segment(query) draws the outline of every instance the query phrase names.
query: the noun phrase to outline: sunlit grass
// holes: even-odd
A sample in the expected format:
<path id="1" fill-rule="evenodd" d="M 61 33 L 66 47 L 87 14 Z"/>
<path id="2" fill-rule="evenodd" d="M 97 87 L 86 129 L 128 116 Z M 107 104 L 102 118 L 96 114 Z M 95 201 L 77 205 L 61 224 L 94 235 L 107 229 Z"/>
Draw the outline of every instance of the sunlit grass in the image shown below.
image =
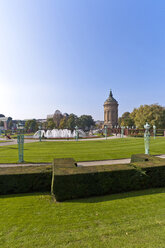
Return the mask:
<path id="1" fill-rule="evenodd" d="M 4 196 L 0 197 L 0 247 L 7 248 L 59 248 L 82 248 L 86 247 L 97 248 L 147 248 L 163 248 L 165 243 L 165 220 L 164 216 L 165 210 L 165 188 L 160 189 L 156 189 L 134 192 L 113 195 L 101 197 L 96 197 L 60 203 L 54 203 L 49 194 L 32 194 Z"/>
<path id="2" fill-rule="evenodd" d="M 24 158 L 26 162 L 51 162 L 55 158 L 64 158 L 69 157 L 73 158 L 77 161 L 102 160 L 112 159 L 129 158 L 133 154 L 140 153 L 144 153 L 144 138 L 122 138 L 120 139 L 103 140 L 87 141 L 80 141 L 76 142 L 72 141 L 51 142 L 45 141 L 34 143 L 29 143 L 24 145 L 25 150 L 24 151 Z M 13 163 L 18 161 L 18 145 L 13 145 L 9 146 L 0 146 L 0 163 Z M 152 155 L 157 154 L 165 154 L 165 139 L 164 137 L 158 138 L 154 140 L 152 137 L 151 141 L 150 152 Z"/>

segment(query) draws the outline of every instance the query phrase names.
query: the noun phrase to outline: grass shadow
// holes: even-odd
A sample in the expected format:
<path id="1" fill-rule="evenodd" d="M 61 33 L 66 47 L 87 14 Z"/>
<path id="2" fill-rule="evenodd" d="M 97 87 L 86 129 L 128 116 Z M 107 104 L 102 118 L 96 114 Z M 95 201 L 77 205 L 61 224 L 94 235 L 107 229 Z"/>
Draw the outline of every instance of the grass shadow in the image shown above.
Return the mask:
<path id="1" fill-rule="evenodd" d="M 52 162 L 38 162 L 40 161 L 36 162 L 32 161 L 26 161 L 28 160 L 24 161 L 23 165 L 24 164 L 32 164 L 36 165 L 34 164 L 45 165 L 52 165 Z"/>
<path id="2" fill-rule="evenodd" d="M 95 196 L 86 198 L 82 198 L 70 200 L 68 200 L 61 202 L 57 202 L 58 204 L 69 203 L 91 203 L 96 203 L 110 201 L 121 199 L 124 199 L 132 197 L 137 197 L 163 193 L 165 193 L 165 188 L 152 188 L 154 189 L 149 189 L 136 191 L 132 191 L 118 194 L 114 194 L 101 196 Z M 31 193 L 24 193 L 14 194 L 4 195 L 0 195 L 0 199 L 10 198 L 31 196 L 50 195 L 51 197 L 51 193 L 49 192 L 35 192 Z"/>
<path id="3" fill-rule="evenodd" d="M 18 150 L 18 147 L 14 147 L 6 146 L 1 146 L 0 148 L 2 148 L 4 150 Z M 24 148 L 24 150 L 28 150 L 30 149 Z"/>
<path id="4" fill-rule="evenodd" d="M 152 188 L 154 189 L 149 189 L 134 191 L 120 193 L 108 195 L 100 196 L 94 196 L 87 198 L 82 198 L 70 200 L 64 201 L 66 204 L 66 202 L 71 203 L 71 202 L 74 203 L 97 203 L 102 202 L 115 200 L 128 198 L 133 197 L 143 196 L 148 195 L 156 194 L 165 193 L 165 188 Z"/>
<path id="5" fill-rule="evenodd" d="M 33 196 L 46 195 L 50 195 L 51 196 L 50 192 L 36 192 L 32 193 L 22 193 L 14 194 L 4 195 L 0 195 L 0 199 L 9 198 L 15 198 L 20 197 Z"/>

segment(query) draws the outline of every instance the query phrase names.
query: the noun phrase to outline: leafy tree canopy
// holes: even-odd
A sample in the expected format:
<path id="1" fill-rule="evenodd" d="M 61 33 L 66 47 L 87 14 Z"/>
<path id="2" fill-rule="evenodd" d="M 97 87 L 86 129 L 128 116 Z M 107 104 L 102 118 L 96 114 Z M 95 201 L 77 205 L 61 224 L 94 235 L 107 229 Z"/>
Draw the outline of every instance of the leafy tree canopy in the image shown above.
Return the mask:
<path id="1" fill-rule="evenodd" d="M 80 116 L 78 120 L 78 124 L 79 128 L 83 129 L 84 130 L 89 130 L 93 125 L 94 127 L 95 123 L 91 115 L 84 115 Z"/>
<path id="2" fill-rule="evenodd" d="M 132 127 L 134 124 L 134 120 L 131 118 L 130 113 L 131 112 L 127 112 L 123 113 L 122 117 L 120 117 L 119 121 L 119 125 L 122 126 L 128 127 L 126 126 Z"/>
<path id="3" fill-rule="evenodd" d="M 27 120 L 25 123 L 25 128 L 27 131 L 36 132 L 38 129 L 38 125 L 36 120 L 34 119 L 32 120 Z"/>
<path id="4" fill-rule="evenodd" d="M 70 114 L 67 120 L 67 121 L 66 125 L 68 129 L 73 130 L 74 130 L 76 126 L 78 123 L 78 117 L 72 113 L 73 114 Z"/>
<path id="5" fill-rule="evenodd" d="M 65 128 L 69 129 L 73 131 L 77 125 L 79 129 L 80 128 L 84 130 L 88 130 L 93 126 L 95 126 L 95 123 L 92 117 L 93 116 L 87 115 L 83 115 L 78 118 L 78 116 L 72 113 L 70 115 L 66 113 L 62 114 L 59 110 L 56 110 L 54 114 L 53 119 L 48 119 L 44 126 L 45 127 L 49 129 L 57 128 L 58 129 L 65 129 Z"/>
<path id="6" fill-rule="evenodd" d="M 54 122 L 53 119 L 54 118 L 50 118 L 49 120 L 48 118 L 47 125 L 47 129 L 51 130 L 55 128 L 56 127 Z"/>
<path id="7" fill-rule="evenodd" d="M 67 120 L 69 115 L 67 116 L 65 116 L 61 119 L 59 127 L 60 129 L 64 129 L 67 128 Z"/>
<path id="8" fill-rule="evenodd" d="M 121 122 L 121 125 L 129 126 L 134 125 L 138 126 L 139 128 L 143 128 L 146 122 L 148 122 L 151 126 L 156 125 L 157 128 L 165 128 L 165 108 L 157 104 L 153 104 L 151 105 L 142 105 L 138 108 L 135 108 L 132 113 L 126 112 L 123 114 L 121 118 L 119 118 L 119 122 Z"/>

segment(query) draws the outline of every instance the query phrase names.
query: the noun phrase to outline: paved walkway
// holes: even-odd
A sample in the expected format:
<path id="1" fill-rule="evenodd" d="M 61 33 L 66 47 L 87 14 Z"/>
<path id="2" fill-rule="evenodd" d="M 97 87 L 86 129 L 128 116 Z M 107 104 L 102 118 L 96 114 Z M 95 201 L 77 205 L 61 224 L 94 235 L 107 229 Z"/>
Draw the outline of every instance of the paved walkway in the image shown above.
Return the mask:
<path id="1" fill-rule="evenodd" d="M 4 146 L 15 145 L 17 144 L 17 140 L 16 139 L 13 139 L 9 140 L 5 141 L 7 140 L 3 140 L 6 142 L 0 142 L 0 146 Z M 33 140 L 35 139 L 31 140 L 33 139 L 28 140 L 30 139 L 26 139 L 25 138 L 24 143 L 29 143 L 38 142 L 38 140 Z"/>
<path id="2" fill-rule="evenodd" d="M 126 164 L 130 163 L 131 159 L 129 158 L 125 158 L 127 159 L 118 159 L 110 160 L 94 161 L 78 162 L 78 166 L 90 166 L 103 165 L 107 165 L 122 164 Z M 44 164 L 49 165 L 53 164 L 51 163 L 42 163 L 40 164 L 0 164 L 0 168 L 5 167 L 26 166 L 35 166 L 46 165 Z M 163 158 L 165 159 L 165 154 L 161 155 L 157 155 L 156 157 Z"/>
<path id="3" fill-rule="evenodd" d="M 13 145 L 17 144 L 17 139 L 5 140 L 7 139 L 0 139 L 0 140 L 4 140 L 6 142 L 0 142 L 0 146 L 4 146 Z M 75 139 L 67 139 L 69 140 L 65 139 L 45 139 L 41 141 L 44 142 L 57 142 L 55 141 L 59 142 L 66 141 L 68 142 L 69 141 L 73 141 L 77 142 L 76 141 Z M 101 140 L 105 140 L 105 137 L 101 138 L 91 138 L 83 139 L 79 139 L 78 142 L 83 141 L 90 141 Z M 24 139 L 24 143 L 28 143 L 39 142 L 39 139 Z M 116 135 L 112 136 L 106 138 L 108 139 L 112 139 L 121 138 L 120 135 L 116 136 Z M 125 135 L 124 138 L 126 137 Z"/>
<path id="4" fill-rule="evenodd" d="M 120 159 L 116 160 L 118 159 L 110 160 L 95 161 L 79 162 L 77 163 L 79 167 L 80 166 L 91 166 L 102 165 L 106 165 L 121 164 L 125 164 L 130 163 L 131 159 L 129 158 L 127 159 Z"/>
<path id="5" fill-rule="evenodd" d="M 109 160 L 95 161 L 79 162 L 77 163 L 79 167 L 80 166 L 90 166 L 103 165 L 107 165 L 122 164 L 127 164 L 131 162 L 131 159 L 129 158 L 125 158 L 127 159 L 117 159 Z M 164 158 L 165 158 L 165 154 L 163 155 L 159 155 L 155 157 Z"/>

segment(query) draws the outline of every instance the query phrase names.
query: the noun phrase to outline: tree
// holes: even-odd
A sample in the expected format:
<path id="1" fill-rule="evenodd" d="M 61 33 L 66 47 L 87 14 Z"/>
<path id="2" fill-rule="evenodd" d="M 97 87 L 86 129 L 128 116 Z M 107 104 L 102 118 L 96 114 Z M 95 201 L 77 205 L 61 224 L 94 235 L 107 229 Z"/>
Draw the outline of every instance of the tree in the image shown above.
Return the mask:
<path id="1" fill-rule="evenodd" d="M 125 126 L 128 127 L 126 126 L 132 127 L 134 124 L 134 120 L 131 118 L 130 113 L 131 112 L 126 112 L 124 113 L 123 113 L 122 117 L 120 117 L 118 122 L 120 126 Z"/>
<path id="2" fill-rule="evenodd" d="M 48 121 L 46 121 L 42 123 L 42 129 L 44 130 L 48 129 Z"/>
<path id="3" fill-rule="evenodd" d="M 27 120 L 25 123 L 25 127 L 26 131 L 36 132 L 38 129 L 38 125 L 36 120 L 34 119 L 32 120 Z"/>
<path id="4" fill-rule="evenodd" d="M 55 124 L 53 120 L 53 118 L 51 118 L 47 120 L 47 129 L 50 129 L 51 130 L 55 128 Z"/>
<path id="5" fill-rule="evenodd" d="M 130 113 L 130 117 L 134 120 L 135 125 L 139 127 L 139 128 L 143 128 L 146 122 L 148 122 L 151 126 L 156 125 L 157 128 L 165 128 L 165 108 L 157 104 L 154 104 L 150 105 L 142 105 L 138 108 L 135 108 L 131 114 Z"/>
<path id="6" fill-rule="evenodd" d="M 85 132 L 85 130 L 89 130 L 92 126 L 95 126 L 95 123 L 91 115 L 83 115 L 79 117 L 78 122 L 78 127 L 84 130 Z"/>
<path id="7" fill-rule="evenodd" d="M 67 120 L 68 118 L 64 116 L 60 121 L 59 127 L 60 129 L 64 129 L 67 128 Z"/>
<path id="8" fill-rule="evenodd" d="M 122 117 L 119 117 L 118 120 L 118 125 L 121 126 L 122 121 Z"/>
<path id="9" fill-rule="evenodd" d="M 73 114 L 70 114 L 67 120 L 66 127 L 71 130 L 73 131 L 78 123 L 78 117 L 72 113 Z"/>
<path id="10" fill-rule="evenodd" d="M 5 115 L 1 114 L 0 113 L 0 117 L 5 117 Z"/>

